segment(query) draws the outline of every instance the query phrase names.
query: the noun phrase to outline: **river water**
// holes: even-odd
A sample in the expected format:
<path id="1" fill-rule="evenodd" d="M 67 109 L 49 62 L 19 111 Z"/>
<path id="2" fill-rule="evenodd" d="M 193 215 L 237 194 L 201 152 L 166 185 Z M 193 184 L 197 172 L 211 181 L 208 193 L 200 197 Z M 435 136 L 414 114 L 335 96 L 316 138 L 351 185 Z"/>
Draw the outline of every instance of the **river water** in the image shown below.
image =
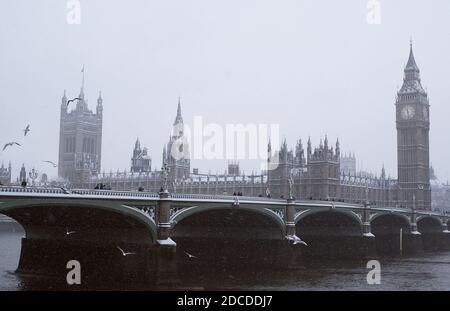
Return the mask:
<path id="1" fill-rule="evenodd" d="M 367 262 L 357 261 L 328 261 L 320 260 L 297 268 L 278 270 L 247 267 L 238 271 L 226 269 L 203 269 L 199 271 L 188 270 L 179 272 L 183 283 L 172 289 L 240 290 L 363 290 L 450 290 L 450 252 L 434 252 L 432 253 L 423 253 L 408 257 L 379 259 L 381 266 L 381 277 L 380 284 L 368 285 L 367 280 L 367 274 L 370 269 L 366 268 Z M 64 280 L 57 280 L 43 276 L 21 275 L 15 273 L 20 255 L 20 243 L 23 233 L 0 232 L 0 290 L 7 291 L 36 290 L 64 290 L 68 288 Z M 145 284 L 122 283 L 112 284 L 103 284 L 89 289 L 112 290 L 147 290 L 158 289 Z"/>

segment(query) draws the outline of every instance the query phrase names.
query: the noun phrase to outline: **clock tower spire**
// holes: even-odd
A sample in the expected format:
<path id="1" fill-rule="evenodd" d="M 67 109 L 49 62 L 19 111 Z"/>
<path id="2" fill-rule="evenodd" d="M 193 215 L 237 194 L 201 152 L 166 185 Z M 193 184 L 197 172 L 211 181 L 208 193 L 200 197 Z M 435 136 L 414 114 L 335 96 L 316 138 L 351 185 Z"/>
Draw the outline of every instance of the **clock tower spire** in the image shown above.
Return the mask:
<path id="1" fill-rule="evenodd" d="M 397 92 L 396 105 L 397 149 L 398 175 L 398 182 L 399 188 L 398 199 L 400 204 L 404 207 L 411 208 L 415 197 L 416 209 L 431 210 L 431 198 L 429 166 L 429 131 L 430 127 L 429 114 L 429 106 L 428 95 L 421 85 L 420 72 L 415 60 L 411 41 L 409 57 L 407 64 L 404 70 L 404 78 L 402 88 Z"/>

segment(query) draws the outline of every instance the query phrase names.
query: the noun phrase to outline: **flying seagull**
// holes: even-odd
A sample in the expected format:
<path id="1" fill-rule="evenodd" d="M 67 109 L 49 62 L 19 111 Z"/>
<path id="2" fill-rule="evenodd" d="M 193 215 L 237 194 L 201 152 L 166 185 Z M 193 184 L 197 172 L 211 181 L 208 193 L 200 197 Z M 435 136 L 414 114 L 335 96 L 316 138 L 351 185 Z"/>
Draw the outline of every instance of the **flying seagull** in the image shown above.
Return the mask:
<path id="1" fill-rule="evenodd" d="M 308 246 L 307 243 L 302 240 L 298 236 L 294 235 L 290 235 L 292 236 L 287 236 L 287 239 L 292 242 L 293 245 L 300 244 L 306 246 Z"/>
<path id="2" fill-rule="evenodd" d="M 48 163 L 52 165 L 53 165 L 54 168 L 58 167 L 56 166 L 58 165 L 53 162 L 48 160 L 43 160 L 43 162 Z"/>
<path id="3" fill-rule="evenodd" d="M 132 255 L 137 253 L 134 252 L 126 252 L 121 248 L 118 246 L 117 245 L 117 250 L 118 248 L 121 252 L 123 256 Z"/>
<path id="4" fill-rule="evenodd" d="M 23 131 L 24 131 L 24 136 L 28 135 L 27 134 L 30 130 L 30 126 L 29 123 Z"/>
<path id="5" fill-rule="evenodd" d="M 80 98 L 74 98 L 67 101 L 67 106 L 72 102 L 76 100 L 83 100 Z"/>
<path id="6" fill-rule="evenodd" d="M 293 245 L 294 243 L 294 245 L 299 244 L 301 244 L 305 246 L 308 246 L 308 244 L 302 240 L 297 240 L 299 241 L 294 241 Z"/>
<path id="7" fill-rule="evenodd" d="M 76 231 L 69 231 L 69 230 L 66 226 L 66 235 L 68 235 L 76 233 Z"/>
<path id="8" fill-rule="evenodd" d="M 15 145 L 21 146 L 19 143 L 15 142 L 8 142 L 10 143 L 6 143 L 3 148 L 3 152 L 7 147 Z"/>
<path id="9" fill-rule="evenodd" d="M 199 258 L 185 251 L 185 254 L 190 258 L 198 259 Z"/>

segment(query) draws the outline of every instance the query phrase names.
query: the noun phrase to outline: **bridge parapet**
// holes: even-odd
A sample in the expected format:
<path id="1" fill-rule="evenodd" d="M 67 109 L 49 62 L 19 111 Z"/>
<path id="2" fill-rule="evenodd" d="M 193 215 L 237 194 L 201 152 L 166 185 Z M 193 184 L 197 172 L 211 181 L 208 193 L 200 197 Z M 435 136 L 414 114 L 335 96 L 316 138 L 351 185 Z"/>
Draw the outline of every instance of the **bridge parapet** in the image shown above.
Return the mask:
<path id="1" fill-rule="evenodd" d="M 51 195 L 72 196 L 76 196 L 77 198 L 81 195 L 88 196 L 108 197 L 125 198 L 159 198 L 159 195 L 155 193 L 141 192 L 126 191 L 104 190 L 76 189 L 71 189 L 40 187 L 30 187 L 8 186 L 0 186 L 0 196 L 32 196 L 45 197 Z"/>
<path id="2" fill-rule="evenodd" d="M 286 200 L 280 199 L 276 199 L 261 197 L 242 196 L 228 195 L 213 195 L 193 194 L 170 194 L 170 198 L 177 200 L 189 199 L 190 200 L 225 200 L 229 201 L 231 200 L 235 201 L 236 199 L 243 202 L 247 201 L 258 202 L 277 202 L 285 204 Z"/>

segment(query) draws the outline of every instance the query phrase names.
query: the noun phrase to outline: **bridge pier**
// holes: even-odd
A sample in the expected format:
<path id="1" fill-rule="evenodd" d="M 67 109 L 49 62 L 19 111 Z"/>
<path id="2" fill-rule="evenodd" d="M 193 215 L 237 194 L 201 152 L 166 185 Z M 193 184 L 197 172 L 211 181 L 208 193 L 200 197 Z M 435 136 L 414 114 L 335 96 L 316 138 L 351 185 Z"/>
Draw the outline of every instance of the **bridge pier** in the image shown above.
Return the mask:
<path id="1" fill-rule="evenodd" d="M 448 229 L 448 227 L 446 219 L 444 219 L 444 221 L 442 224 L 442 232 L 440 235 L 440 242 L 438 246 L 440 250 L 450 250 L 450 232 Z"/>
<path id="2" fill-rule="evenodd" d="M 176 243 L 171 238 L 170 208 L 171 204 L 170 193 L 166 190 L 159 192 L 160 199 L 156 213 L 157 229 L 157 237 L 155 255 L 155 265 L 156 263 L 155 272 L 155 280 L 157 285 L 171 285 L 179 283 L 177 268 L 176 249 Z"/>
<path id="3" fill-rule="evenodd" d="M 414 254 L 415 253 L 422 252 L 423 250 L 423 239 L 422 234 L 418 231 L 417 224 L 415 220 L 415 217 L 412 217 L 413 221 L 411 224 L 411 228 L 410 232 L 406 236 L 404 242 L 403 249 L 403 253 L 410 253 Z"/>
<path id="4" fill-rule="evenodd" d="M 376 249 L 375 238 L 374 233 L 373 235 L 371 231 L 370 216 L 370 206 L 367 202 L 367 204 L 365 204 L 364 209 L 362 215 L 362 234 L 361 251 L 362 255 L 367 258 L 372 258 L 376 253 Z"/>
<path id="5" fill-rule="evenodd" d="M 411 253 L 416 253 L 422 251 L 423 251 L 423 241 L 421 233 L 418 231 L 417 220 L 417 213 L 414 207 L 413 206 L 411 214 L 411 218 L 410 233 L 406 236 L 404 248 L 406 252 Z"/>
<path id="6" fill-rule="evenodd" d="M 289 198 L 285 207 L 285 223 L 286 235 L 289 236 L 296 236 L 295 217 L 295 203 L 294 199 L 290 198 Z"/>
<path id="7" fill-rule="evenodd" d="M 286 239 L 288 242 L 287 244 L 286 241 L 281 241 L 278 248 L 278 253 L 276 265 L 281 268 L 291 268 L 297 266 L 301 260 L 302 256 L 302 248 L 305 247 L 303 244 L 295 243 L 301 239 L 296 235 L 295 212 L 295 200 L 292 198 L 288 198 L 285 207 L 285 227 Z"/>

